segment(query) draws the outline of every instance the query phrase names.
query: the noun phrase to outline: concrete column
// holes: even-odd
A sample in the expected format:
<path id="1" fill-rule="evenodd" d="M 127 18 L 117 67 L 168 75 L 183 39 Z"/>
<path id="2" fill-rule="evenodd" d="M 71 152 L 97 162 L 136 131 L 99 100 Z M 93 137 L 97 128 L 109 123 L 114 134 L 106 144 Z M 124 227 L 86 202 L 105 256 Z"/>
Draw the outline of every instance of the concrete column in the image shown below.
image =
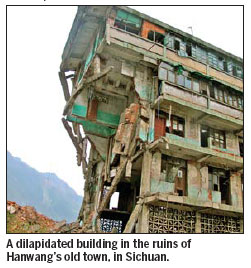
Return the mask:
<path id="1" fill-rule="evenodd" d="M 196 212 L 196 218 L 195 229 L 195 233 L 201 233 L 201 212 L 200 214 L 197 210 Z"/>
<path id="2" fill-rule="evenodd" d="M 141 175 L 140 195 L 140 196 L 144 196 L 147 192 L 150 192 L 150 176 L 152 164 L 152 153 L 148 150 L 144 153 L 143 157 Z M 139 219 L 136 232 L 141 233 L 148 233 L 148 225 L 149 213 L 149 208 L 147 205 L 143 204 L 143 208 L 140 216 Z"/>

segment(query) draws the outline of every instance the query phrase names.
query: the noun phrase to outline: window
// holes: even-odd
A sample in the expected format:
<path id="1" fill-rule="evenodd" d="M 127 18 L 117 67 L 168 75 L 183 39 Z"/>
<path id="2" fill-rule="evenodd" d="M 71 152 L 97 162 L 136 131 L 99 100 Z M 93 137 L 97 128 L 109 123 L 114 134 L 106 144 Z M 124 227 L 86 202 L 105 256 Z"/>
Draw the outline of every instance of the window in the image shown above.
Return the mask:
<path id="1" fill-rule="evenodd" d="M 229 94 L 228 102 L 230 106 L 231 105 L 232 106 L 233 105 L 233 101 L 232 96 L 233 95 Z"/>
<path id="2" fill-rule="evenodd" d="M 234 94 L 232 97 L 232 104 L 234 107 L 238 107 L 237 102 L 237 98 Z"/>
<path id="3" fill-rule="evenodd" d="M 167 69 L 161 68 L 159 68 L 159 79 L 161 80 L 165 80 L 163 81 L 167 80 Z"/>
<path id="4" fill-rule="evenodd" d="M 240 155 L 242 158 L 244 155 L 244 149 L 243 142 L 243 138 L 239 137 L 238 136 L 239 141 L 239 145 Z"/>
<path id="5" fill-rule="evenodd" d="M 218 91 L 218 100 L 222 102 L 223 102 L 223 92 L 220 88 Z"/>
<path id="6" fill-rule="evenodd" d="M 207 63 L 207 52 L 201 48 L 197 46 L 196 49 L 196 58 L 200 61 L 204 63 Z"/>
<path id="7" fill-rule="evenodd" d="M 236 69 L 236 76 L 240 78 L 243 78 L 243 69 L 242 68 L 237 66 Z"/>
<path id="8" fill-rule="evenodd" d="M 230 204 L 230 172 L 227 170 L 217 168 L 208 166 L 208 189 L 212 191 L 216 191 L 221 192 L 221 203 L 224 204 Z"/>
<path id="9" fill-rule="evenodd" d="M 208 143 L 209 131 L 208 127 L 205 126 L 201 126 L 201 147 L 208 147 Z"/>
<path id="10" fill-rule="evenodd" d="M 217 68 L 218 66 L 218 59 L 216 55 L 210 52 L 208 54 L 208 61 L 209 65 L 210 65 Z"/>
<path id="11" fill-rule="evenodd" d="M 187 43 L 186 46 L 186 52 L 188 56 L 192 56 L 192 47 L 191 43 Z"/>
<path id="12" fill-rule="evenodd" d="M 193 79 L 193 90 L 197 92 L 201 92 L 200 91 L 199 81 L 197 79 Z"/>
<path id="13" fill-rule="evenodd" d="M 212 146 L 220 148 L 226 148 L 225 143 L 225 135 L 224 131 L 217 130 L 213 129 L 210 129 L 210 133 L 211 141 Z"/>
<path id="14" fill-rule="evenodd" d="M 168 81 L 174 83 L 175 83 L 175 73 L 172 71 L 168 70 Z"/>
<path id="15" fill-rule="evenodd" d="M 193 88 L 192 87 L 192 81 L 190 77 L 185 77 L 185 87 L 189 89 Z"/>
<path id="16" fill-rule="evenodd" d="M 228 93 L 225 89 L 224 91 L 224 102 L 227 103 L 228 103 Z"/>
<path id="17" fill-rule="evenodd" d="M 171 122 L 166 124 L 170 126 L 166 131 L 169 133 L 171 133 L 179 136 L 184 137 L 185 121 L 184 119 L 177 116 L 171 116 Z M 169 120 L 169 118 L 166 119 Z"/>
<path id="18" fill-rule="evenodd" d="M 180 42 L 177 40 L 175 40 L 174 43 L 174 49 L 178 51 L 180 50 Z"/>
<path id="19" fill-rule="evenodd" d="M 221 148 L 226 148 L 225 136 L 225 132 L 220 130 L 213 129 L 206 126 L 201 126 L 201 147 L 210 147 L 210 145 L 214 147 Z M 209 144 L 209 139 L 210 137 L 211 144 Z"/>
<path id="20" fill-rule="evenodd" d="M 209 88 L 210 96 L 211 98 L 215 98 L 215 95 L 214 86 L 210 84 Z"/>
<path id="21" fill-rule="evenodd" d="M 161 111 L 156 111 L 155 120 L 155 139 L 157 139 L 162 136 L 165 136 L 166 133 L 168 133 L 180 136 L 180 137 L 184 137 L 185 129 L 185 121 L 183 118 L 176 116 L 172 115 L 169 123 L 169 114 Z"/>
<path id="22" fill-rule="evenodd" d="M 132 33 L 139 35 L 141 27 L 141 23 L 142 21 L 139 17 L 127 12 L 122 10 L 118 10 L 117 13 L 114 25 L 116 27 Z"/>
<path id="23" fill-rule="evenodd" d="M 175 184 L 174 185 L 174 192 L 178 194 L 180 196 L 182 196 L 186 195 L 186 173 L 187 168 L 186 161 L 182 159 L 173 157 L 166 155 L 162 154 L 161 157 L 161 169 L 162 177 L 166 182 Z"/>
<path id="24" fill-rule="evenodd" d="M 171 35 L 169 34 L 165 37 L 164 41 L 166 46 L 172 49 L 174 49 L 174 37 Z"/>
<path id="25" fill-rule="evenodd" d="M 184 86 L 185 78 L 183 75 L 177 75 L 177 81 L 178 85 L 183 86 Z"/>
<path id="26" fill-rule="evenodd" d="M 219 58 L 218 56 L 218 67 L 220 70 L 224 70 L 224 58 L 220 56 Z"/>
<path id="27" fill-rule="evenodd" d="M 200 88 L 201 92 L 203 95 L 207 95 L 207 83 L 206 82 L 201 80 L 200 83 Z"/>
<path id="28" fill-rule="evenodd" d="M 165 36 L 162 34 L 155 31 L 149 31 L 148 35 L 148 39 L 153 41 L 157 43 L 161 43 L 160 44 L 164 45 L 164 40 Z"/>
<path id="29" fill-rule="evenodd" d="M 242 97 L 238 96 L 238 107 L 239 109 L 243 109 L 243 101 Z"/>

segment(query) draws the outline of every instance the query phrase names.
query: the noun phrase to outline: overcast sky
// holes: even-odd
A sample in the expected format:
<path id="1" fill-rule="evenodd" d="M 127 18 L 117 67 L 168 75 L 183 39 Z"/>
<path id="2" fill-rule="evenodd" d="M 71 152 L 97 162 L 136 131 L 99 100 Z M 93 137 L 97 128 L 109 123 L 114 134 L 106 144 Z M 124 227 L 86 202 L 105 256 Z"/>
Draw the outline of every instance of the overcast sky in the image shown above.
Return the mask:
<path id="1" fill-rule="evenodd" d="M 61 61 L 61 55 L 78 7 L 26 7 L 8 7 L 8 81 L 7 123 L 8 136 L 7 147 L 10 152 L 41 172 L 53 172 L 75 189 L 78 194 L 83 194 L 83 180 L 81 170 L 76 164 L 76 153 L 70 139 L 61 122 L 63 108 L 65 103 L 61 86 L 58 77 L 59 66 Z M 227 51 L 241 57 L 243 52 L 243 26 L 242 7 L 132 7 L 138 10 L 184 31 L 191 33 L 188 27 L 192 26 L 194 35 Z"/>

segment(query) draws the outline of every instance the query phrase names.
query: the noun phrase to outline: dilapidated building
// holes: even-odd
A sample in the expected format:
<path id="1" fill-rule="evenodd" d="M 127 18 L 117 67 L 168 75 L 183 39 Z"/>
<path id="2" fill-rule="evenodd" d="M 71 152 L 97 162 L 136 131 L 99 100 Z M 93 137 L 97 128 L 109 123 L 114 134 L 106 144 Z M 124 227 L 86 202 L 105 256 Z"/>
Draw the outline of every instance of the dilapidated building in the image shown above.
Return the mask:
<path id="1" fill-rule="evenodd" d="M 82 166 L 85 182 L 83 204 L 78 217 L 83 232 L 168 233 L 243 233 L 243 60 L 193 36 L 125 6 L 83 6 L 79 7 L 63 52 L 59 75 L 66 101 L 63 123 L 77 151 L 77 163 Z M 86 149 L 88 142 L 92 145 L 88 156 Z M 72 93 L 69 85 L 72 80 Z"/>

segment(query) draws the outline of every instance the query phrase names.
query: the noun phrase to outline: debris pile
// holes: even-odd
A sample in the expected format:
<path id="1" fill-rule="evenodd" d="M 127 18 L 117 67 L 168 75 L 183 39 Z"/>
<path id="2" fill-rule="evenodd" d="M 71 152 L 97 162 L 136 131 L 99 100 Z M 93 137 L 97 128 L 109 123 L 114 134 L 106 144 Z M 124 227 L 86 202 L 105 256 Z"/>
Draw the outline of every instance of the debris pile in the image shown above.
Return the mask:
<path id="1" fill-rule="evenodd" d="M 41 214 L 37 213 L 35 209 L 33 207 L 29 206 L 20 206 L 16 203 L 12 201 L 7 201 L 7 233 L 50 233 L 57 228 L 58 228 L 59 224 L 59 223 Z"/>

